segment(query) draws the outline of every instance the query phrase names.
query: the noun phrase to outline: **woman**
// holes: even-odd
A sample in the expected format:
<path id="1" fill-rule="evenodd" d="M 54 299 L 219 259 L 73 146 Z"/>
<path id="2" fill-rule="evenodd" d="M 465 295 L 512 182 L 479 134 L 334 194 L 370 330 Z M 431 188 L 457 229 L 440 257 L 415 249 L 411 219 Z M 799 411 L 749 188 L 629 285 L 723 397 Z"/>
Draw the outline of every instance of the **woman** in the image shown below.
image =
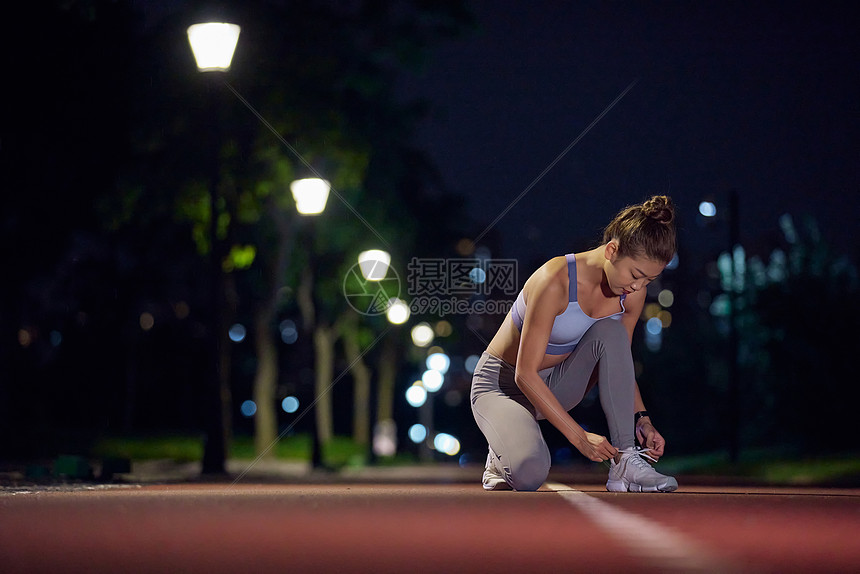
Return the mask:
<path id="1" fill-rule="evenodd" d="M 476 365 L 471 392 L 472 412 L 490 447 L 482 483 L 485 489 L 537 490 L 545 480 L 550 469 L 550 454 L 536 419 L 545 418 L 561 432 L 575 448 L 591 461 L 611 461 L 607 489 L 611 491 L 667 492 L 677 489 L 676 479 L 656 472 L 642 455 L 656 462 L 664 452 L 665 441 L 651 423 L 635 379 L 630 343 L 646 297 L 646 286 L 662 272 L 675 253 L 674 206 L 667 196 L 653 196 L 649 201 L 623 209 L 604 230 L 603 244 L 589 251 L 552 258 L 528 278 L 512 309 Z M 607 418 L 611 442 L 604 437 L 584 430 L 567 412 L 581 401 L 595 382 L 598 386 L 601 405 Z M 634 449 L 634 432 L 645 449 Z"/>

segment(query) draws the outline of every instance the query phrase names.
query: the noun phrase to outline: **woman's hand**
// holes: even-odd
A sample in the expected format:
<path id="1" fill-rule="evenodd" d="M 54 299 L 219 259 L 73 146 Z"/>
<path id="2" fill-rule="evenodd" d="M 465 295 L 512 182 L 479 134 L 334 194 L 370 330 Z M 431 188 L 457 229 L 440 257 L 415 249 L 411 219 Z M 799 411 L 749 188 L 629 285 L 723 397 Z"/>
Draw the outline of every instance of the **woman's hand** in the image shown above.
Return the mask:
<path id="1" fill-rule="evenodd" d="M 647 417 L 643 417 L 636 426 L 635 430 L 637 438 L 643 447 L 651 449 L 647 454 L 657 460 L 664 454 L 665 440 L 650 422 L 650 420 L 643 420 Z"/>
<path id="2" fill-rule="evenodd" d="M 595 462 L 601 462 L 617 456 L 618 450 L 603 436 L 589 432 L 585 432 L 583 437 L 572 444 L 587 458 Z"/>

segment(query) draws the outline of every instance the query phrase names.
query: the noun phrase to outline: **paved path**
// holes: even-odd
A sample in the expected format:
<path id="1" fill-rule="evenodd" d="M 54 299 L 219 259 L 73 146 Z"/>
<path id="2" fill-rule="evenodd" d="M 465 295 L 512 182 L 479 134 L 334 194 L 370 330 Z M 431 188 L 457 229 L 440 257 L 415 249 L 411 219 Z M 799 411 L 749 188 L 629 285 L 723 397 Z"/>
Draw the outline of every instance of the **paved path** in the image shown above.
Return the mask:
<path id="1" fill-rule="evenodd" d="M 478 572 L 760 572 L 860 572 L 860 490 L 835 490 L 691 487 L 669 494 L 609 494 L 597 486 L 549 483 L 536 493 L 485 492 L 476 484 L 254 484 L 218 485 L 192 484 L 50 491 L 7 490 L 0 495 L 0 569 L 4 572 L 329 572 L 419 573 Z"/>

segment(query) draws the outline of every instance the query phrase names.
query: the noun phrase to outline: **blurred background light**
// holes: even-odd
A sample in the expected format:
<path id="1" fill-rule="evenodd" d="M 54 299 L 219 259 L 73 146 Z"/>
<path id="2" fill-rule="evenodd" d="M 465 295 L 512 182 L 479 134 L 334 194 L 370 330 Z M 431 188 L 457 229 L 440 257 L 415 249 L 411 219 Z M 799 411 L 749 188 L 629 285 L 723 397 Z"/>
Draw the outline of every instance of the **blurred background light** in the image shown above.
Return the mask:
<path id="1" fill-rule="evenodd" d="M 414 384 L 407 389 L 406 394 L 406 401 L 412 406 L 417 408 L 423 405 L 427 398 L 427 392 L 423 386 L 420 384 Z"/>
<path id="2" fill-rule="evenodd" d="M 229 69 L 238 40 L 240 29 L 238 25 L 227 23 L 201 23 L 190 26 L 187 30 L 188 39 L 190 43 L 199 71 L 225 71 Z"/>
<path id="3" fill-rule="evenodd" d="M 187 318 L 190 313 L 190 307 L 187 302 L 183 301 L 179 301 L 174 307 L 174 312 L 177 318 L 181 320 Z"/>
<path id="4" fill-rule="evenodd" d="M 432 369 L 428 369 L 423 373 L 422 378 L 423 387 L 429 392 L 436 392 L 441 388 L 444 381 L 444 377 L 439 371 Z"/>
<path id="5" fill-rule="evenodd" d="M 435 334 L 441 337 L 445 337 L 449 336 L 453 332 L 453 328 L 450 322 L 446 320 L 441 320 L 436 323 L 435 330 Z"/>
<path id="6" fill-rule="evenodd" d="M 705 217 L 714 217 L 716 214 L 716 207 L 714 203 L 708 201 L 704 201 L 699 204 L 699 213 Z"/>
<path id="7" fill-rule="evenodd" d="M 448 371 L 450 364 L 450 359 L 448 355 L 444 353 L 440 353 L 433 353 L 428 356 L 425 362 L 428 369 L 434 370 L 444 374 Z"/>
<path id="8" fill-rule="evenodd" d="M 279 326 L 282 341 L 287 344 L 292 344 L 296 342 L 298 338 L 298 332 L 294 321 L 288 319 L 281 322 Z"/>
<path id="9" fill-rule="evenodd" d="M 471 355 L 466 358 L 465 363 L 465 367 L 468 372 L 473 374 L 478 363 L 481 358 L 477 355 Z"/>
<path id="10" fill-rule="evenodd" d="M 23 328 L 18 331 L 18 341 L 21 346 L 25 348 L 29 347 L 33 341 L 33 337 L 30 331 Z"/>
<path id="11" fill-rule="evenodd" d="M 411 336 L 414 344 L 420 347 L 424 347 L 430 344 L 434 338 L 434 334 L 433 330 L 427 322 L 423 322 L 414 326 L 411 332 Z"/>
<path id="12" fill-rule="evenodd" d="M 298 399 L 294 396 L 287 396 L 282 400 L 281 406 L 284 411 L 288 413 L 293 413 L 297 411 L 300 404 Z"/>
<path id="13" fill-rule="evenodd" d="M 372 443 L 373 452 L 378 456 L 395 456 L 397 448 L 397 427 L 395 421 L 390 419 L 386 419 L 378 422 L 374 428 Z"/>
<path id="14" fill-rule="evenodd" d="M 674 295 L 672 291 L 668 289 L 664 289 L 659 293 L 658 297 L 658 301 L 662 306 L 667 308 L 672 306 L 674 302 Z"/>
<path id="15" fill-rule="evenodd" d="M 679 264 L 679 258 L 677 253 L 675 253 L 672 258 L 669 262 L 666 267 L 666 269 L 671 270 L 677 269 Z"/>
<path id="16" fill-rule="evenodd" d="M 411 314 L 408 305 L 403 301 L 394 297 L 390 301 L 386 314 L 388 321 L 394 324 L 402 324 L 406 322 Z"/>
<path id="17" fill-rule="evenodd" d="M 661 309 L 661 306 L 657 303 L 650 303 L 646 304 L 643 310 L 643 315 L 646 320 L 650 319 L 657 316 Z"/>
<path id="18" fill-rule="evenodd" d="M 237 323 L 230 327 L 228 334 L 231 341 L 238 343 L 243 341 L 246 336 L 246 328 L 242 325 Z"/>
<path id="19" fill-rule="evenodd" d="M 646 331 L 651 334 L 654 335 L 660 334 L 663 328 L 663 325 L 661 319 L 657 317 L 651 317 L 646 323 Z"/>
<path id="20" fill-rule="evenodd" d="M 304 178 L 292 182 L 290 186 L 296 204 L 296 208 L 299 213 L 303 215 L 318 215 L 324 211 L 327 200 L 330 190 L 330 185 L 328 181 L 318 178 Z"/>
<path id="21" fill-rule="evenodd" d="M 476 284 L 483 284 L 486 280 L 486 272 L 479 267 L 475 267 L 470 271 L 469 276 L 472 282 Z"/>
<path id="22" fill-rule="evenodd" d="M 416 423 L 411 426 L 408 431 L 408 435 L 411 441 L 417 444 L 422 442 L 426 439 L 427 435 L 427 430 L 425 426 L 421 424 Z"/>
<path id="23" fill-rule="evenodd" d="M 247 400 L 242 403 L 240 409 L 241 413 L 246 417 L 253 417 L 257 410 L 257 406 L 253 400 Z"/>
<path id="24" fill-rule="evenodd" d="M 646 346 L 649 350 L 653 352 L 657 352 L 661 349 L 662 343 L 662 328 L 658 333 L 654 333 L 646 330 L 645 337 L 645 342 Z M 659 324 L 659 320 L 655 318 L 655 319 Z"/>
<path id="25" fill-rule="evenodd" d="M 154 317 L 151 313 L 147 312 L 142 312 L 139 318 L 139 323 L 142 330 L 147 331 L 151 330 L 154 325 Z"/>
<path id="26" fill-rule="evenodd" d="M 434 438 L 433 444 L 436 450 L 450 456 L 453 456 L 459 453 L 461 445 L 458 439 L 447 433 L 439 433 Z"/>
<path id="27" fill-rule="evenodd" d="M 390 254 L 385 251 L 375 249 L 362 252 L 358 255 L 358 261 L 361 273 L 366 280 L 371 281 L 380 281 L 385 278 L 390 262 Z"/>

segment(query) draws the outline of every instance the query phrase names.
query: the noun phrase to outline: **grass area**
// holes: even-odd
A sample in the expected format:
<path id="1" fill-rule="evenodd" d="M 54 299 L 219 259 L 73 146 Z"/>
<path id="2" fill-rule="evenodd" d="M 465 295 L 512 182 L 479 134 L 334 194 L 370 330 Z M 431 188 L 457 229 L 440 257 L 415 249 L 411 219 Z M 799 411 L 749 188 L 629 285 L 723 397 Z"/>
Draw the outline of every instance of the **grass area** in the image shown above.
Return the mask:
<path id="1" fill-rule="evenodd" d="M 161 435 L 157 436 L 132 436 L 103 438 L 96 443 L 91 450 L 90 455 L 99 458 L 121 458 L 135 460 L 144 460 L 167 459 L 179 462 L 188 462 L 201 460 L 203 456 L 203 438 L 199 436 L 183 435 Z M 356 443 L 348 437 L 335 436 L 330 443 L 323 448 L 323 460 L 326 465 L 335 468 L 347 466 L 361 466 L 367 463 L 367 454 L 364 448 Z M 282 438 L 273 446 L 272 451 L 276 459 L 285 460 L 307 461 L 310 457 L 311 449 L 311 437 L 307 434 L 298 434 Z M 253 459 L 257 457 L 252 436 L 238 435 L 233 438 L 230 450 L 230 458 L 241 459 Z M 412 461 L 409 456 L 380 461 L 384 464 L 394 464 Z"/>
<path id="2" fill-rule="evenodd" d="M 771 484 L 794 485 L 821 485 L 860 486 L 860 454 L 852 453 L 803 457 L 796 451 L 788 449 L 751 449 L 743 452 L 739 461 L 731 463 L 724 451 L 691 456 L 671 456 L 661 461 L 657 469 L 666 474 L 742 478 Z M 154 436 L 111 437 L 99 440 L 89 454 L 97 458 L 121 458 L 135 460 L 170 459 L 179 462 L 200 461 L 203 455 L 203 440 L 201 436 L 185 435 L 162 435 Z M 324 463 L 330 468 L 361 467 L 368 463 L 366 451 L 348 437 L 336 436 L 323 450 Z M 311 450 L 311 440 L 309 434 L 297 434 L 280 439 L 272 449 L 276 458 L 282 460 L 308 461 Z M 240 435 L 233 438 L 230 458 L 250 460 L 256 458 L 252 436 Z M 376 464 L 384 465 L 412 464 L 416 462 L 414 456 L 403 454 L 396 457 L 376 460 Z"/>
<path id="3" fill-rule="evenodd" d="M 684 457 L 672 457 L 661 462 L 659 468 L 661 472 L 672 474 L 702 475 L 747 478 L 772 484 L 799 485 L 825 484 L 851 486 L 860 486 L 860 456 L 856 453 L 842 453 L 809 457 L 800 456 L 796 452 L 776 449 L 759 449 L 744 452 L 736 463 L 731 462 L 725 453 L 713 453 Z"/>

